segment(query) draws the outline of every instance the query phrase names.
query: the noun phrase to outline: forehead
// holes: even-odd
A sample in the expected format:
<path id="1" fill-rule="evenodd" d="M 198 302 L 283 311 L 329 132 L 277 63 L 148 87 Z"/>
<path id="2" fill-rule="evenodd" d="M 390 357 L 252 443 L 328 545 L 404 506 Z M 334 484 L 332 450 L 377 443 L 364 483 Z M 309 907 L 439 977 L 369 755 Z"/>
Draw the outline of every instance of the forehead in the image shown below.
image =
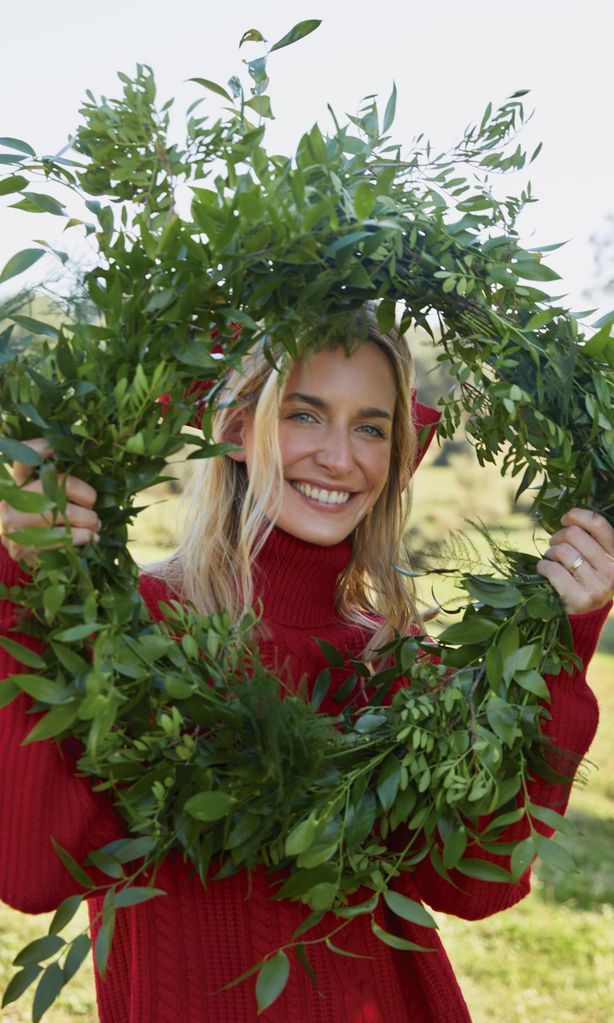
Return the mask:
<path id="1" fill-rule="evenodd" d="M 378 346 L 370 341 L 366 341 L 349 354 L 342 346 L 310 354 L 293 363 L 283 390 L 283 398 L 295 392 L 314 394 L 330 403 L 340 402 L 381 407 L 393 412 L 396 398 L 396 385 L 394 371 L 388 358 Z"/>

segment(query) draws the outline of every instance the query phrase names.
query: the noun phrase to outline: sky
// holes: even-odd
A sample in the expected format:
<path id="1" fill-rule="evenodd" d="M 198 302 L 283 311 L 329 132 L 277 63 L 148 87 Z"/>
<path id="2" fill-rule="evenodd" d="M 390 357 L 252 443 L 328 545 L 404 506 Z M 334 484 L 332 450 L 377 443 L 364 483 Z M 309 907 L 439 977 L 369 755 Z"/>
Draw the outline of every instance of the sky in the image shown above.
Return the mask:
<path id="1" fill-rule="evenodd" d="M 519 225 L 527 246 L 569 241 L 547 260 L 563 277 L 556 289 L 574 309 L 587 309 L 586 291 L 594 285 L 593 249 L 589 237 L 604 233 L 607 215 L 614 213 L 614 132 L 611 127 L 614 92 L 612 41 L 614 37 L 614 4 L 609 0 L 434 0 L 430 3 L 391 0 L 340 2 L 317 0 L 234 0 L 230 3 L 189 0 L 55 0 L 30 0 L 1 12 L 2 60 L 0 64 L 0 135 L 26 139 L 40 153 L 58 152 L 78 123 L 78 108 L 87 88 L 110 97 L 120 92 L 116 71 L 133 72 L 137 61 L 153 66 L 161 100 L 174 96 L 177 116 L 202 92 L 185 80 L 199 76 L 222 82 L 244 69 L 241 60 L 262 54 L 256 43 L 237 48 L 243 31 L 257 27 L 272 44 L 299 20 L 321 18 L 323 23 L 313 35 L 269 57 L 270 94 L 276 119 L 267 133 L 271 150 L 291 154 L 299 137 L 315 121 L 328 128 L 327 102 L 340 114 L 356 112 L 362 97 L 375 92 L 384 106 L 395 80 L 398 92 L 397 114 L 392 134 L 401 143 L 424 131 L 438 149 L 454 142 L 468 123 L 480 118 L 489 99 L 498 104 L 518 88 L 532 90 L 525 102 L 535 112 L 521 139 L 530 151 L 541 140 L 543 151 L 528 174 L 538 201 L 525 210 Z M 40 238 L 67 246 L 58 235 L 57 218 L 11 210 L 9 196 L 0 198 L 0 269 L 13 253 Z M 509 176 L 509 192 L 520 190 L 528 175 Z M 0 299 L 15 285 L 0 286 Z"/>

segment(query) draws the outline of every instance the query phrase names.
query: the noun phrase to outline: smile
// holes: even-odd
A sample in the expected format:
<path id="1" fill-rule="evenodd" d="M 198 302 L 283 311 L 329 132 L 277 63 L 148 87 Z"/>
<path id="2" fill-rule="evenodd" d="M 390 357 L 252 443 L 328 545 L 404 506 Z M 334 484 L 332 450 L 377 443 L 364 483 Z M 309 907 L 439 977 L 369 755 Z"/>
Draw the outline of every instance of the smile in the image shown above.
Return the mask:
<path id="1" fill-rule="evenodd" d="M 323 504 L 334 505 L 346 504 L 352 495 L 349 491 L 327 490 L 309 485 L 311 484 L 296 481 L 290 481 L 292 487 L 304 496 Z"/>

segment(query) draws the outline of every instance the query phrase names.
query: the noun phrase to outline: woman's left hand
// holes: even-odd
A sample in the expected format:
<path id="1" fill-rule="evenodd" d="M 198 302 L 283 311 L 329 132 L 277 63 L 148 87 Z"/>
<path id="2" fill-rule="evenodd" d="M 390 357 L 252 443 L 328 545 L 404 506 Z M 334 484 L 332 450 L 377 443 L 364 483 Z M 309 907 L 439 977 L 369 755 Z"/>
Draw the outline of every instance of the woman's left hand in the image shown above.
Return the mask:
<path id="1" fill-rule="evenodd" d="M 568 614 L 582 614 L 601 608 L 611 599 L 614 592 L 614 530 L 603 516 L 589 510 L 573 508 L 560 519 L 563 528 L 550 537 L 550 546 L 537 566 L 537 571 L 549 580 L 559 595 Z"/>

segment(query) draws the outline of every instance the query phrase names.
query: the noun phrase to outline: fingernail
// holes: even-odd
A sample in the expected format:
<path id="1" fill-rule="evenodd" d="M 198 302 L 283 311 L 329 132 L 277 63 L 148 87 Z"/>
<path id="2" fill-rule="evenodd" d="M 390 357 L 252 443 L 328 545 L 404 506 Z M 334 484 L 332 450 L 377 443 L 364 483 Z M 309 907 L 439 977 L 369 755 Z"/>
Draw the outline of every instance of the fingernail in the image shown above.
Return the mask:
<path id="1" fill-rule="evenodd" d="M 100 535 L 97 533 L 95 533 L 94 538 L 95 542 L 99 542 L 100 540 Z"/>

